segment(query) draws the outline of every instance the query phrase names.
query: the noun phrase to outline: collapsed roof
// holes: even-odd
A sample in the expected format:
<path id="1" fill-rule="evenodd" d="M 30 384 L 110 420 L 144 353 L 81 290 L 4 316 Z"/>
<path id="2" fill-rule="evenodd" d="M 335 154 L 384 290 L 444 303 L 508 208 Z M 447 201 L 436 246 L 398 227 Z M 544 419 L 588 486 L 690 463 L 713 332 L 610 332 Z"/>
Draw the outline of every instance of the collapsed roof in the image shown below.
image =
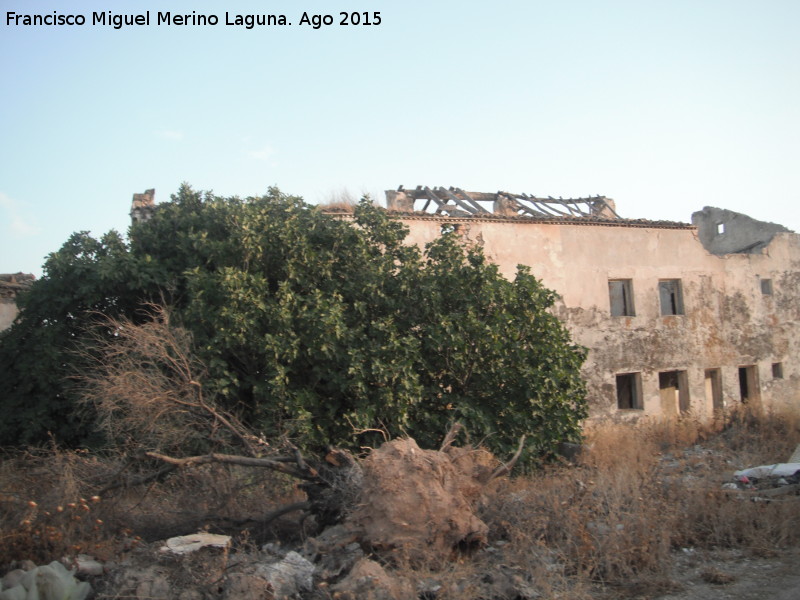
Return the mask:
<path id="1" fill-rule="evenodd" d="M 494 215 L 505 216 L 567 218 L 620 219 L 613 200 L 604 196 L 598 196 L 583 198 L 546 198 L 500 191 L 493 193 L 467 192 L 459 188 L 453 188 L 418 186 L 410 191 L 401 186 L 396 190 L 386 191 L 387 209 L 402 212 L 425 212 L 438 215 L 457 217 Z"/>

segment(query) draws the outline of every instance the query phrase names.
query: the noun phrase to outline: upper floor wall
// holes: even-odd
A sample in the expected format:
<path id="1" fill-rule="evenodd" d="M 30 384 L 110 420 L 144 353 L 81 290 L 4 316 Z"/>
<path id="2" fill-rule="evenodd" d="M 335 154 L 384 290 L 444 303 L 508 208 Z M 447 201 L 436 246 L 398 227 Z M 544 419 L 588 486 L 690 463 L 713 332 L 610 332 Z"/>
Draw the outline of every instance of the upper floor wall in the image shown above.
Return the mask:
<path id="1" fill-rule="evenodd" d="M 585 371 L 594 416 L 620 414 L 618 375 L 635 372 L 641 381 L 639 412 L 655 415 L 682 409 L 680 403 L 664 404 L 665 379 L 679 373 L 684 379 L 684 408 L 705 416 L 711 415 L 716 405 L 708 389 L 707 370 L 725 370 L 716 404 L 729 405 L 742 401 L 739 367 L 752 368 L 764 385 L 764 400 L 795 400 L 800 389 L 800 373 L 794 357 L 800 356 L 800 235 L 774 231 L 770 243 L 759 252 L 715 256 L 702 245 L 696 227 L 678 224 L 649 226 L 627 222 L 557 222 L 528 219 L 462 219 L 417 215 L 397 215 L 410 227 L 409 242 L 422 246 L 448 231 L 463 237 L 467 243 L 479 245 L 505 276 L 512 279 L 518 264 L 529 266 L 535 276 L 560 295 L 554 312 L 565 322 L 576 342 L 590 348 Z M 772 369 L 781 376 L 772 378 Z"/>
<path id="2" fill-rule="evenodd" d="M 746 215 L 729 210 L 711 207 L 705 207 L 701 210 L 692 214 L 692 223 L 697 227 L 699 240 L 709 252 L 719 255 L 738 253 L 757 253 L 770 244 L 775 235 L 781 233 L 791 233 L 789 229 L 781 225 L 757 220 Z"/>

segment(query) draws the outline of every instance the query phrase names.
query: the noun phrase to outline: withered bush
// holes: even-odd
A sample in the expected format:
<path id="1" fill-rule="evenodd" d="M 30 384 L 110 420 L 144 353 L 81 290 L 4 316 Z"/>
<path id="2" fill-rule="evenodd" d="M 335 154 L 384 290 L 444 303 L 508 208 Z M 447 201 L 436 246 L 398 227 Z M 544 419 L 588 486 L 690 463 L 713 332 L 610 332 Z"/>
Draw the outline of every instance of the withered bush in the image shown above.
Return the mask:
<path id="1" fill-rule="evenodd" d="M 5 457 L 0 463 L 0 569 L 12 561 L 29 559 L 41 564 L 80 553 L 103 555 L 113 552 L 114 524 L 106 521 L 107 509 L 100 497 L 93 493 L 97 483 L 110 473 L 113 466 L 83 452 L 64 452 L 51 448 L 20 453 L 12 457 Z"/>
<path id="2" fill-rule="evenodd" d="M 193 352 L 191 334 L 184 328 L 171 323 L 169 308 L 149 303 L 144 310 L 144 321 L 136 324 L 126 317 L 114 318 L 99 314 L 102 325 L 84 352 L 91 356 L 95 368 L 81 377 L 84 401 L 93 405 L 99 425 L 114 448 L 123 451 L 140 450 L 185 453 L 233 444 L 253 455 L 252 439 L 236 417 L 219 408 L 205 390 L 203 384 L 206 368 Z"/>
<path id="3" fill-rule="evenodd" d="M 494 541 L 506 541 L 504 560 L 525 563 L 555 562 L 564 570 L 549 569 L 550 579 L 569 578 L 575 586 L 591 581 L 652 593 L 670 588 L 671 551 L 683 547 L 744 549 L 761 555 L 800 543 L 800 498 L 793 496 L 764 502 L 721 490 L 722 483 L 729 481 L 735 469 L 786 461 L 800 440 L 797 411 L 743 412 L 730 416 L 725 423 L 706 424 L 690 419 L 640 424 L 609 424 L 596 426 L 587 434 L 587 444 L 577 465 L 551 467 L 546 471 L 501 483 L 487 502 L 482 517 L 489 526 Z"/>
<path id="4" fill-rule="evenodd" d="M 269 470 L 214 464 L 173 472 L 167 477 L 150 481 L 145 485 L 126 485 L 125 471 L 131 468 L 127 461 L 108 456 L 100 457 L 79 451 L 63 451 L 52 448 L 21 453 L 0 460 L 0 575 L 9 562 L 28 559 L 40 564 L 83 553 L 108 560 L 144 541 L 160 540 L 204 529 L 235 534 L 245 529 L 255 542 L 274 538 L 289 522 L 272 523 L 268 528 L 260 523 L 264 515 L 300 498 L 301 493 L 287 477 Z"/>
<path id="5" fill-rule="evenodd" d="M 662 525 L 666 508 L 658 487 L 652 480 L 652 470 L 657 457 L 646 437 L 615 426 L 595 432 L 592 448 L 585 452 L 578 466 L 553 468 L 539 474 L 510 481 L 491 501 L 487 510 L 492 530 L 507 541 L 522 555 L 530 547 L 548 548 L 564 566 L 566 574 L 577 578 L 615 584 L 662 575 L 669 564 L 670 539 L 669 528 Z"/>
<path id="6" fill-rule="evenodd" d="M 673 508 L 682 514 L 681 521 L 672 534 L 676 545 L 710 549 L 715 548 L 744 548 L 759 556 L 772 556 L 778 549 L 800 544 L 800 500 L 795 496 L 765 500 L 756 496 L 750 498 L 716 489 L 706 489 L 683 489 L 674 498 Z"/>
<path id="7" fill-rule="evenodd" d="M 743 494 L 719 489 L 722 482 L 729 481 L 733 471 L 760 465 L 787 462 L 800 441 L 800 412 L 790 407 L 780 407 L 769 412 L 757 407 L 744 407 L 732 413 L 716 434 L 702 444 L 707 450 L 702 466 L 705 478 L 685 479 L 682 486 L 673 485 L 667 492 L 669 503 L 682 515 L 673 534 L 675 544 L 708 548 L 744 548 L 761 555 L 770 555 L 778 548 L 800 544 L 800 498 L 792 494 L 765 499 L 756 494 Z"/>
<path id="8" fill-rule="evenodd" d="M 742 406 L 732 412 L 721 426 L 719 434 L 712 442 L 715 446 L 726 450 L 735 462 L 741 462 L 740 468 L 760 464 L 771 464 L 788 460 L 800 440 L 800 409 L 790 406 L 780 406 L 768 411 L 760 406 Z"/>

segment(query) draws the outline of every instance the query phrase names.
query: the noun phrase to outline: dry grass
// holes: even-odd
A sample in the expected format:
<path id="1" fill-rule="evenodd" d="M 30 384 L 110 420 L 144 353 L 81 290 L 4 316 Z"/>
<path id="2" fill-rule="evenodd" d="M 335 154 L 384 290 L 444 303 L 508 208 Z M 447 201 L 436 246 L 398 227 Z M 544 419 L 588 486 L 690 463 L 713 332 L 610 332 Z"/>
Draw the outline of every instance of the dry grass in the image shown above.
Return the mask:
<path id="1" fill-rule="evenodd" d="M 665 592 L 673 585 L 669 578 L 673 550 L 681 547 L 745 549 L 759 555 L 800 543 L 800 499 L 795 496 L 770 502 L 754 502 L 719 488 L 739 468 L 786 461 L 800 440 L 800 421 L 796 412 L 783 412 L 768 414 L 743 413 L 732 416 L 726 425 L 704 425 L 690 419 L 637 426 L 613 425 L 596 426 L 588 435 L 588 447 L 577 465 L 555 467 L 541 473 L 507 481 L 493 493 L 483 513 L 496 540 L 508 541 L 505 559 L 520 564 L 532 561 L 540 563 L 543 549 L 563 567 L 562 576 L 585 589 L 588 582 L 605 584 L 619 591 L 635 595 Z"/>
<path id="2" fill-rule="evenodd" d="M 356 202 L 342 201 L 333 201 L 318 205 L 319 210 L 328 213 L 347 213 L 349 214 L 354 213 L 357 203 Z"/>
<path id="3" fill-rule="evenodd" d="M 66 556 L 82 553 L 105 555 L 112 551 L 112 541 L 101 498 L 89 492 L 90 482 L 108 471 L 108 467 L 96 458 L 80 452 L 63 452 L 52 449 L 47 451 L 27 452 L 0 462 L 0 562 L 0 568 L 14 560 L 29 559 L 41 564 Z"/>
<path id="4" fill-rule="evenodd" d="M 499 565 L 505 565 L 509 581 L 525 581 L 545 598 L 587 599 L 596 597 L 599 583 L 607 596 L 652 596 L 669 590 L 674 549 L 740 548 L 762 556 L 781 548 L 800 545 L 800 498 L 792 496 L 761 503 L 720 489 L 735 469 L 787 460 L 800 440 L 800 417 L 794 411 L 768 414 L 737 413 L 725 425 L 707 426 L 691 420 L 638 426 L 608 425 L 595 427 L 588 433 L 587 448 L 576 465 L 556 465 L 541 472 L 498 482 L 487 494 L 480 515 L 490 527 L 490 548 L 439 565 L 398 567 L 395 572 L 418 581 L 432 576 L 442 586 L 436 598 L 479 598 L 496 589 Z M 278 474 L 215 464 L 174 474 L 146 485 L 109 491 L 99 501 L 91 499 L 107 478 L 122 468 L 122 462 L 81 453 L 50 451 L 18 455 L 0 462 L 0 565 L 28 557 L 39 563 L 80 551 L 109 558 L 136 543 L 136 535 L 152 541 L 207 526 L 213 531 L 249 531 L 251 541 L 263 540 L 268 533 L 255 526 L 258 517 L 277 507 L 301 499 L 294 485 Z M 720 579 L 712 570 L 707 577 Z"/>
<path id="5" fill-rule="evenodd" d="M 337 191 L 332 191 L 328 193 L 318 205 L 318 209 L 324 212 L 335 213 L 353 213 L 359 201 L 359 197 L 346 188 L 343 188 Z"/>
<path id="6" fill-rule="evenodd" d="M 669 564 L 670 529 L 659 525 L 667 508 L 653 473 L 657 458 L 648 439 L 610 428 L 596 437 L 593 448 L 584 456 L 579 466 L 555 468 L 537 475 L 509 481 L 496 494 L 486 511 L 491 530 L 502 539 L 509 541 L 512 550 L 522 559 L 531 547 L 545 548 L 556 556 L 566 575 L 574 579 L 615 584 L 642 579 L 650 580 L 664 572 L 664 567 Z"/>
<path id="7" fill-rule="evenodd" d="M 131 487 L 123 485 L 103 491 L 109 481 L 125 482 L 128 465 L 120 460 L 104 459 L 84 453 L 50 450 L 24 453 L 0 461 L 0 574 L 10 562 L 29 559 L 39 564 L 81 553 L 108 559 L 141 543 L 206 529 L 234 534 L 244 531 L 255 541 L 276 537 L 287 521 L 261 526 L 259 518 L 271 511 L 301 499 L 301 494 L 289 478 L 271 471 L 223 465 L 207 465 L 189 470 L 175 472 L 159 480 Z M 138 473 L 130 472 L 127 479 L 134 480 Z"/>

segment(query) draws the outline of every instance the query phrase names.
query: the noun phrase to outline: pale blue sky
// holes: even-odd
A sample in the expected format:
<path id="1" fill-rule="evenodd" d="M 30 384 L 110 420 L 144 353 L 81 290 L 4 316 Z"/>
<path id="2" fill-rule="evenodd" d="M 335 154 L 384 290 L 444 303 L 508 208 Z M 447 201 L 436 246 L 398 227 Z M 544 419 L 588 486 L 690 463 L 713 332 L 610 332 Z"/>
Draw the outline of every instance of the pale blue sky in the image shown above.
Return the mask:
<path id="1" fill-rule="evenodd" d="M 154 186 L 157 200 L 167 200 L 183 181 L 225 195 L 258 195 L 272 185 L 316 203 L 345 189 L 357 195 L 365 191 L 383 200 L 382 190 L 419 184 L 569 197 L 601 194 L 614 198 L 621 216 L 686 221 L 704 205 L 721 206 L 800 230 L 800 3 L 795 0 L 536 1 L 265 0 L 259 1 L 108 0 L 104 2 L 0 0 L 0 72 L 2 79 L 0 135 L 0 272 L 41 272 L 41 263 L 76 230 L 90 230 L 97 236 L 112 228 L 126 232 L 131 195 Z M 380 10 L 381 26 L 309 28 L 297 26 L 247 29 L 224 26 L 225 13 L 281 13 L 296 24 L 303 13 L 331 13 Z M 7 12 L 50 14 L 85 14 L 84 27 L 7 26 Z M 151 10 L 151 26 L 113 29 L 91 25 L 91 12 L 142 13 Z M 217 27 L 155 26 L 155 11 L 192 12 L 219 16 Z"/>

